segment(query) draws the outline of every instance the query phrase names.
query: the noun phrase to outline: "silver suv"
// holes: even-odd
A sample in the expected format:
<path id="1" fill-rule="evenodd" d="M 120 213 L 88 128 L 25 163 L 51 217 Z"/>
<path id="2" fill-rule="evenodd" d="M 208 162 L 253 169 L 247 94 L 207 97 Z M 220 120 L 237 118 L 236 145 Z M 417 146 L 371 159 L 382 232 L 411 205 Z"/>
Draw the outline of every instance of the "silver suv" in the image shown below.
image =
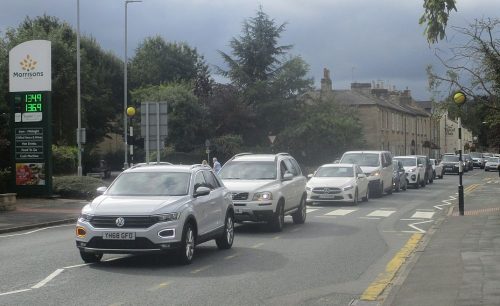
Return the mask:
<path id="1" fill-rule="evenodd" d="M 137 253 L 175 251 L 183 265 L 192 261 L 196 245 L 214 239 L 219 249 L 230 249 L 234 239 L 234 210 L 230 192 L 208 166 L 198 165 L 147 165 L 143 164 L 126 170 L 119 175 L 108 188 L 104 187 L 97 188 L 102 194 L 84 207 L 76 226 L 76 245 L 83 260 L 88 263 L 100 261 L 104 253 Z"/>
<path id="2" fill-rule="evenodd" d="M 224 183 L 232 193 L 235 210 L 235 220 L 239 222 L 248 221 L 263 221 L 268 222 L 273 231 L 282 231 L 285 215 L 292 215 L 294 223 L 301 224 L 305 222 L 306 216 L 306 185 L 307 181 L 295 159 L 287 153 L 269 154 L 259 154 L 244 153 L 236 155 L 224 164 L 219 174 Z"/>

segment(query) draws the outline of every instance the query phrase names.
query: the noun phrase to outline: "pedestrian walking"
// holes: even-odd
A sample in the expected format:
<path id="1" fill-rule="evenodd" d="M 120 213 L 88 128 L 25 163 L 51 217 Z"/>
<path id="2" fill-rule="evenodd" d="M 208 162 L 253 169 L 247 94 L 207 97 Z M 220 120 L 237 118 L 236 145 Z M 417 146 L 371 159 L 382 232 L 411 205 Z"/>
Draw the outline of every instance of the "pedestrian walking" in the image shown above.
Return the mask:
<path id="1" fill-rule="evenodd" d="M 221 168 L 221 164 L 218 161 L 216 157 L 214 157 L 213 160 L 213 169 L 215 173 L 218 173 L 219 172 Z"/>

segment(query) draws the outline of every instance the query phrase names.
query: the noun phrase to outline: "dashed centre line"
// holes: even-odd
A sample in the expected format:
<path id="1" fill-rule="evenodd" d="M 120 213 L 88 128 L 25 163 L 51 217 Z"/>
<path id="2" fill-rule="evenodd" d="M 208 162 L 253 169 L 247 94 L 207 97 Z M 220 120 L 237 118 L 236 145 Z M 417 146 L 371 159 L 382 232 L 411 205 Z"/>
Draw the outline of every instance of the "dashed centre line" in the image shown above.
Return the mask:
<path id="1" fill-rule="evenodd" d="M 358 210 L 357 209 L 351 210 L 353 209 L 339 209 L 335 210 L 324 215 L 331 216 L 344 216 L 346 215 L 354 212 Z"/>
<path id="2" fill-rule="evenodd" d="M 369 217 L 387 217 L 394 213 L 396 211 L 380 210 L 376 210 L 366 216 Z"/>
<path id="3" fill-rule="evenodd" d="M 58 269 L 52 273 L 43 280 L 38 283 L 30 288 L 34 289 L 37 289 L 42 287 L 58 275 L 64 271 L 64 269 Z"/>

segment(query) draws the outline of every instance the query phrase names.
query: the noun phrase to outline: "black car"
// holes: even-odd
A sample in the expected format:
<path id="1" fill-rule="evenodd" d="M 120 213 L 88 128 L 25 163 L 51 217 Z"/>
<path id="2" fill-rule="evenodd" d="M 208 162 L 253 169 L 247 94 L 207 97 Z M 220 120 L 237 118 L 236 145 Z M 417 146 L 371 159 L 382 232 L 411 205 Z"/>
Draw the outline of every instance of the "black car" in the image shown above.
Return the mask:
<path id="1" fill-rule="evenodd" d="M 396 192 L 402 189 L 406 191 L 407 189 L 408 182 L 406 178 L 406 172 L 401 161 L 393 159 L 393 188 Z"/>
<path id="2" fill-rule="evenodd" d="M 458 174 L 459 172 L 459 157 L 456 155 L 444 155 L 442 159 L 443 169 L 443 174 L 454 173 Z"/>

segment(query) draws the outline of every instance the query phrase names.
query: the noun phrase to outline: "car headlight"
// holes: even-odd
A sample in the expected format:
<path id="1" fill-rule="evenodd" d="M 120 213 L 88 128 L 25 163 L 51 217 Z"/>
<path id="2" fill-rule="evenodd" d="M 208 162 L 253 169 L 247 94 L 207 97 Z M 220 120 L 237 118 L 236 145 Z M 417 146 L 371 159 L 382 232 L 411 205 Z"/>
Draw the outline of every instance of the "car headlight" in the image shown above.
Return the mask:
<path id="1" fill-rule="evenodd" d="M 83 213 L 79 216 L 78 221 L 81 222 L 90 222 L 92 218 L 92 215 L 87 214 Z"/>
<path id="2" fill-rule="evenodd" d="M 156 215 L 152 216 L 159 222 L 166 222 L 173 221 L 178 219 L 180 215 L 180 213 L 175 212 L 173 213 L 169 213 Z"/>
<path id="3" fill-rule="evenodd" d="M 371 171 L 370 176 L 379 176 L 380 175 L 380 171 L 378 170 L 376 170 L 372 172 Z"/>
<path id="4" fill-rule="evenodd" d="M 265 201 L 272 200 L 273 198 L 272 194 L 273 193 L 265 191 L 267 192 L 259 192 L 255 193 L 253 197 L 253 201 Z"/>
<path id="5" fill-rule="evenodd" d="M 348 186 L 343 187 L 343 191 L 346 191 L 354 188 L 354 186 L 350 185 L 346 185 Z"/>
<path id="6" fill-rule="evenodd" d="M 415 172 L 416 170 L 416 168 L 412 168 L 408 171 L 411 172 Z"/>

